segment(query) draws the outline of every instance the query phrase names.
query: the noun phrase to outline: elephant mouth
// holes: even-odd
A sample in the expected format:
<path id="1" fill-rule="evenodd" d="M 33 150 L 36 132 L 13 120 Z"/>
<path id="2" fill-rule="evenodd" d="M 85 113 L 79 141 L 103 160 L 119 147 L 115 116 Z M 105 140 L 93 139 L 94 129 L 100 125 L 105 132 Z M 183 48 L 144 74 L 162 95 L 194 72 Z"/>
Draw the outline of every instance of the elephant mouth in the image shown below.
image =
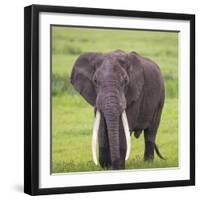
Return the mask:
<path id="1" fill-rule="evenodd" d="M 97 155 L 97 151 L 98 135 L 99 127 L 101 118 L 101 114 L 99 110 L 97 110 L 96 113 L 96 115 L 93 127 L 92 142 L 92 154 L 93 160 L 96 165 L 98 165 Z M 130 154 L 131 148 L 131 140 L 129 128 L 126 112 L 124 110 L 121 115 L 121 118 L 124 130 L 126 141 L 127 148 L 126 153 L 125 160 L 128 160 Z"/>

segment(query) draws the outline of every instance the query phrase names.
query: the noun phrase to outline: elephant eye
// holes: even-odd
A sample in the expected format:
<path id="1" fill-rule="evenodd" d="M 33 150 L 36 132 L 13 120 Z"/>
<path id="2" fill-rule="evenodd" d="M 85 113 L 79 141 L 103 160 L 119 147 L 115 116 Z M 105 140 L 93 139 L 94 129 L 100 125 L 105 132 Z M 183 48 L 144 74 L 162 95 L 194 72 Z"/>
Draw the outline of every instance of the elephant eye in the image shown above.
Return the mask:
<path id="1" fill-rule="evenodd" d="M 128 85 L 129 80 L 127 76 L 124 78 L 124 82 L 125 86 Z"/>
<path id="2" fill-rule="evenodd" d="M 96 85 L 97 84 L 97 80 L 95 76 L 93 79 L 93 81 Z"/>

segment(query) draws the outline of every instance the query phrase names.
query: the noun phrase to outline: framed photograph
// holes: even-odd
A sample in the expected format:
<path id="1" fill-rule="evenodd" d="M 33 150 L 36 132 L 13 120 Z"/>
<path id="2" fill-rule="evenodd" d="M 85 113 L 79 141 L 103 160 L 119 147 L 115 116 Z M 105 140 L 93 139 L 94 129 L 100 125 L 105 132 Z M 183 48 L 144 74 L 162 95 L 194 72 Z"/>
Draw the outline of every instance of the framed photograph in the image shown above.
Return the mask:
<path id="1" fill-rule="evenodd" d="M 195 181 L 195 16 L 191 14 L 183 14 L 87 8 L 35 5 L 25 7 L 24 26 L 25 43 L 24 48 L 25 77 L 24 84 L 25 97 L 24 130 L 24 192 L 32 195 L 117 190 L 194 185 Z"/>

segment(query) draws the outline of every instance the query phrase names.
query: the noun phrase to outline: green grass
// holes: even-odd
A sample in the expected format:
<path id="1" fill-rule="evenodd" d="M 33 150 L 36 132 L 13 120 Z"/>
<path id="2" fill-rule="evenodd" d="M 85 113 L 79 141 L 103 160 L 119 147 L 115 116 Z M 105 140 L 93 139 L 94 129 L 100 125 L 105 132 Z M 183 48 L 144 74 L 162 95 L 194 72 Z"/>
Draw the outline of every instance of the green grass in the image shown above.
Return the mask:
<path id="1" fill-rule="evenodd" d="M 53 161 L 53 172 L 64 172 L 83 171 L 100 170 L 100 168 L 95 166 L 91 159 L 92 159 L 91 152 L 91 141 L 92 125 L 94 118 L 93 108 L 86 103 L 83 99 L 76 95 L 73 96 L 65 95 L 54 97 L 52 102 L 53 110 L 53 120 L 52 133 L 53 139 L 52 143 L 53 151 L 52 157 Z M 144 146 L 142 135 L 138 140 L 132 136 L 132 149 L 129 161 L 127 163 L 127 169 L 154 167 L 174 167 L 178 165 L 178 142 L 177 144 L 178 137 L 177 104 L 177 99 L 170 99 L 166 101 L 163 112 L 161 124 L 158 132 L 157 143 L 163 155 L 167 156 L 167 160 L 161 160 L 156 157 L 154 163 L 143 163 L 143 156 Z"/>
<path id="2" fill-rule="evenodd" d="M 144 144 L 143 135 L 138 139 L 132 137 L 132 149 L 130 157 L 126 164 L 126 169 L 156 168 L 173 167 L 178 166 L 178 75 L 178 33 L 136 31 L 89 29 L 54 27 L 52 30 L 52 82 L 52 149 L 52 173 L 71 172 L 96 171 L 103 170 L 92 162 L 91 147 L 91 136 L 94 113 L 93 109 L 74 89 L 70 84 L 69 79 L 73 64 L 79 55 L 83 52 L 88 52 L 92 51 L 101 52 L 107 52 L 118 49 L 126 51 L 135 51 L 154 60 L 160 67 L 165 80 L 166 94 L 166 100 L 158 133 L 157 139 L 157 143 L 161 152 L 168 160 L 160 160 L 156 155 L 154 162 L 148 163 L 143 161 Z"/>
<path id="3" fill-rule="evenodd" d="M 92 29 L 68 28 L 59 27 L 55 27 L 52 31 L 53 45 L 53 73 L 57 73 L 63 75 L 63 73 L 71 74 L 72 65 L 81 52 L 89 52 L 93 51 L 98 52 L 107 52 L 112 51 L 117 49 L 121 49 L 125 51 L 135 51 L 154 60 L 162 69 L 163 73 L 168 72 L 172 73 L 177 75 L 178 69 L 177 64 L 178 66 L 177 52 L 178 54 L 178 33 L 155 32 L 145 31 L 114 30 Z M 74 53 L 71 52 L 74 47 Z M 70 47 L 69 49 L 65 47 Z"/>

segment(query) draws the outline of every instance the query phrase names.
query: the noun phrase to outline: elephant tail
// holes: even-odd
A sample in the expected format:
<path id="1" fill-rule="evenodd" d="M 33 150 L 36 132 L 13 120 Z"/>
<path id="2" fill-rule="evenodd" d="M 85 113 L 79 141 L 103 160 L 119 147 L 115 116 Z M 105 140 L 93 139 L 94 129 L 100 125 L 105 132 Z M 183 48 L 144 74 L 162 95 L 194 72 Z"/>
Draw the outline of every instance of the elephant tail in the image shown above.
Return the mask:
<path id="1" fill-rule="evenodd" d="M 162 156 L 162 155 L 159 150 L 156 144 L 154 145 L 156 153 L 159 157 L 160 158 L 164 160 L 166 160 L 166 158 Z"/>

